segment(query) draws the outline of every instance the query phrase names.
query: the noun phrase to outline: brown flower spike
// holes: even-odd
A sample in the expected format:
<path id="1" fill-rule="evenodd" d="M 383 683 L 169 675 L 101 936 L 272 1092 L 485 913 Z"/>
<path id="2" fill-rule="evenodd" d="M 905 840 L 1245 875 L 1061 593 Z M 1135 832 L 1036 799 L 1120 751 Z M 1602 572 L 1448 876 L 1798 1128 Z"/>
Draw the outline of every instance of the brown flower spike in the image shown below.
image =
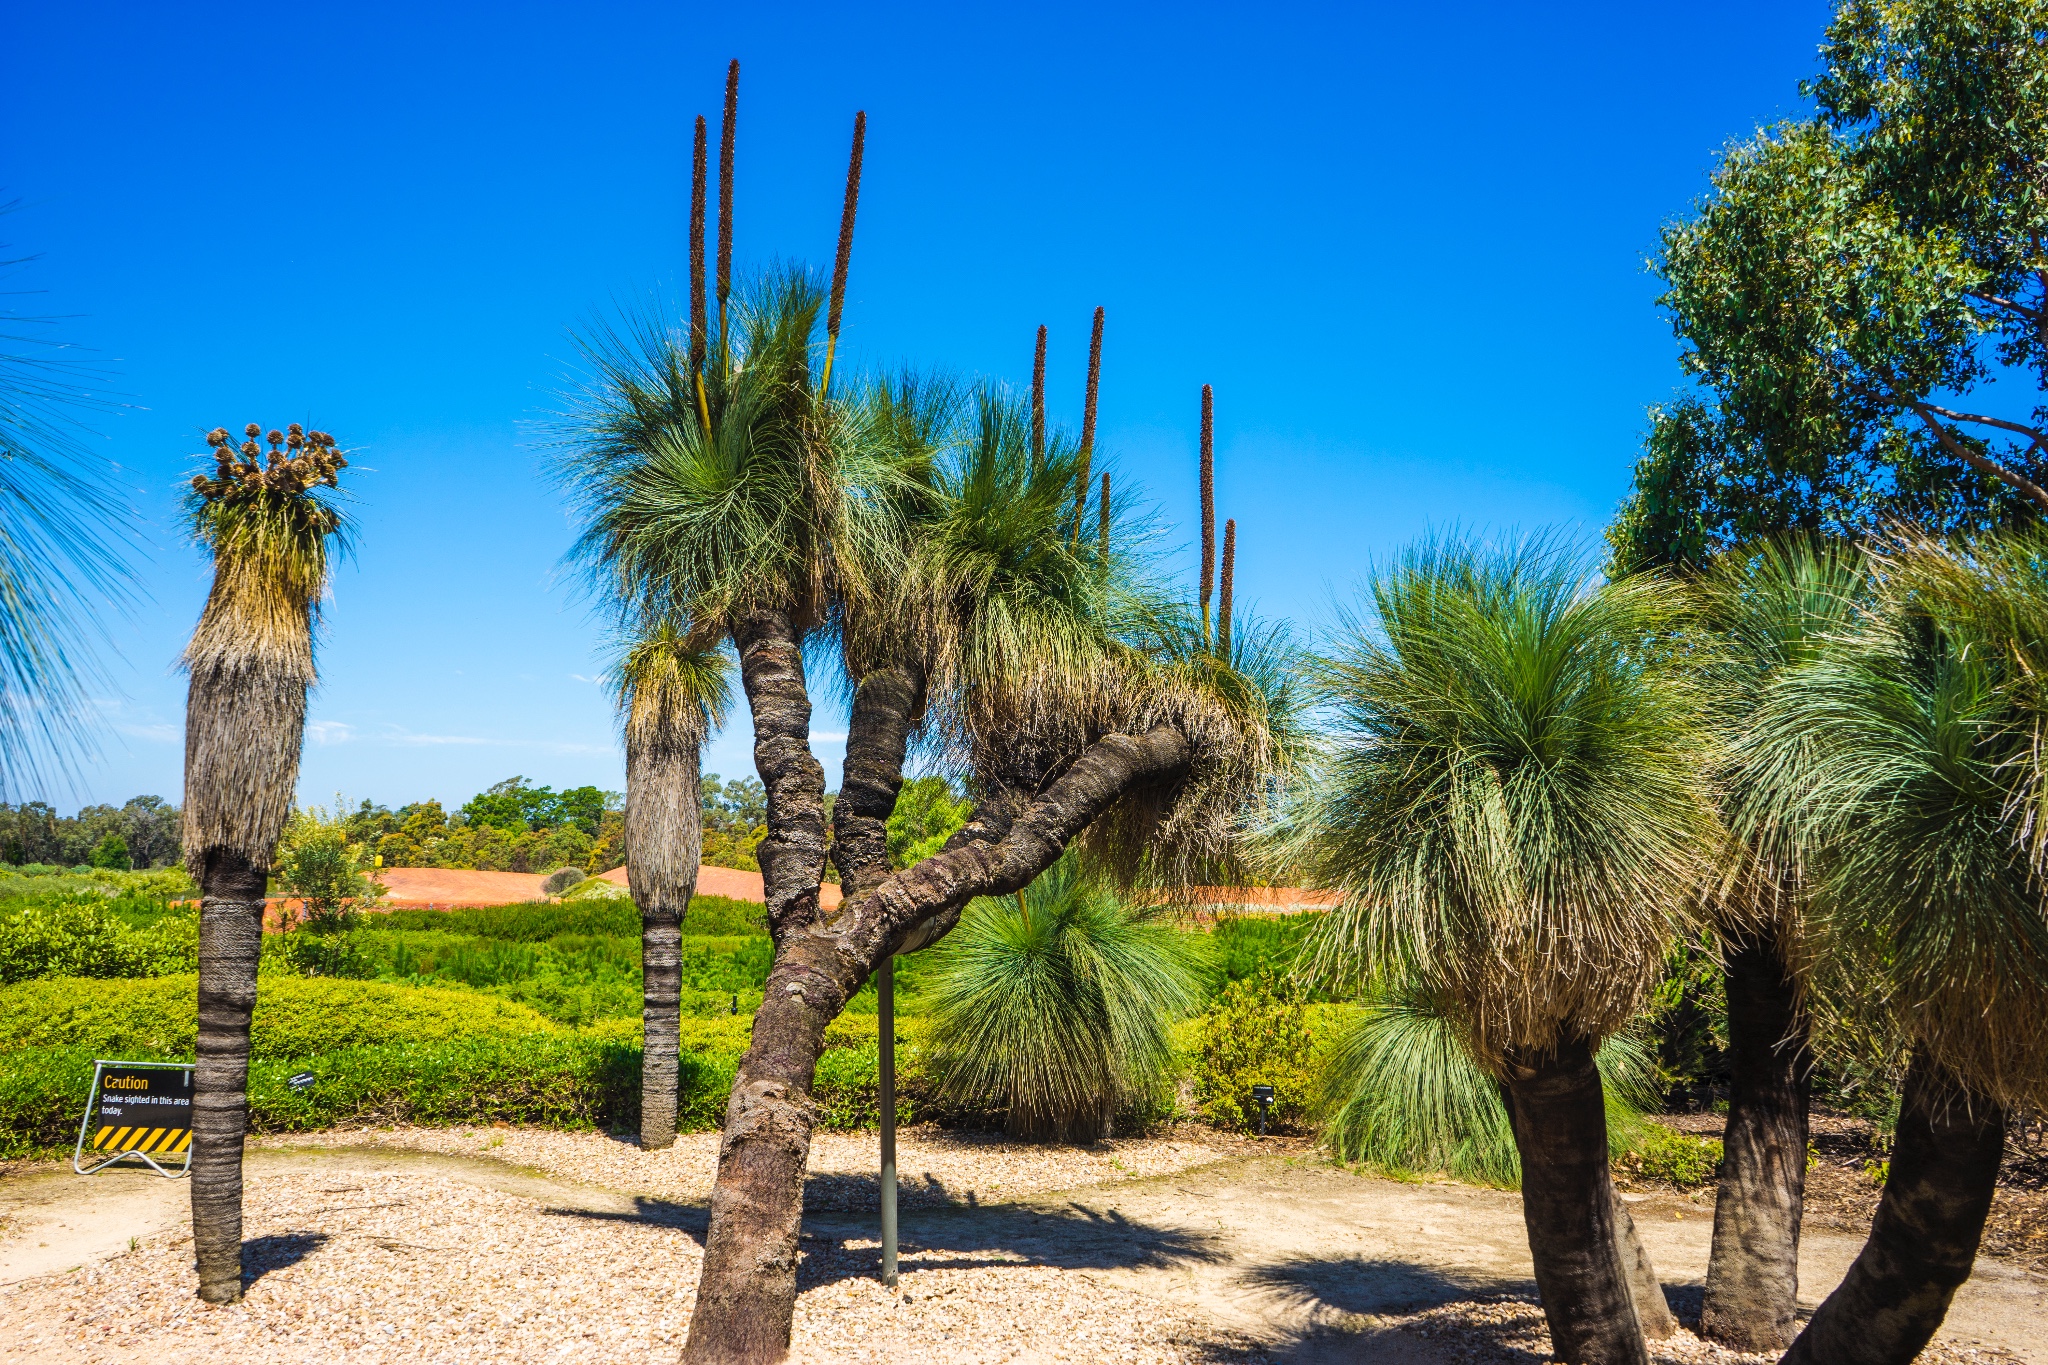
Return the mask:
<path id="1" fill-rule="evenodd" d="M 257 440 L 263 428 L 252 422 L 245 427 L 245 441 L 237 448 L 225 427 L 209 432 L 207 440 L 215 455 L 215 477 L 195 476 L 191 482 L 192 491 L 207 502 L 251 499 L 265 493 L 294 496 L 316 486 L 338 487 L 338 471 L 348 465 L 330 433 L 304 430 L 299 424 L 292 424 L 283 432 L 272 429 L 266 438 L 271 448 L 262 463 L 257 462 L 265 454 Z"/>

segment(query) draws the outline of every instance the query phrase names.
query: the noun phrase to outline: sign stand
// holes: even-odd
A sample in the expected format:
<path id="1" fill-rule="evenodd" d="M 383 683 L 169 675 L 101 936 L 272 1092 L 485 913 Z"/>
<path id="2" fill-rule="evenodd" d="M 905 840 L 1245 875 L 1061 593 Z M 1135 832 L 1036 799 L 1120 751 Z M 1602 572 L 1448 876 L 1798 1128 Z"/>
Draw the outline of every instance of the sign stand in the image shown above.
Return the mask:
<path id="1" fill-rule="evenodd" d="M 93 1080 L 74 1153 L 74 1170 L 81 1175 L 93 1173 L 126 1157 L 135 1156 L 166 1178 L 179 1178 L 190 1173 L 193 1063 L 96 1060 Z M 156 1158 L 182 1156 L 182 1165 L 170 1170 Z M 85 1165 L 88 1154 L 99 1159 Z"/>

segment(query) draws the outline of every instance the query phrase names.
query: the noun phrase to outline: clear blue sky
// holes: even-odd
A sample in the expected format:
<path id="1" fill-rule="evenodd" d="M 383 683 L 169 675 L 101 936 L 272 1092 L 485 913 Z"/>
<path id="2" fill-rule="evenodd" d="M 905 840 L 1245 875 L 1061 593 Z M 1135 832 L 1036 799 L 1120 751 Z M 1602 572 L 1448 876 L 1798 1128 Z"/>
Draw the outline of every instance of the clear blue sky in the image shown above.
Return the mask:
<path id="1" fill-rule="evenodd" d="M 336 575 L 305 757 L 301 796 L 458 801 L 513 772 L 550 785 L 623 785 L 599 628 L 558 570 L 571 533 L 532 430 L 574 372 L 571 327 L 682 285 L 690 116 L 716 115 L 727 58 L 743 61 L 736 232 L 740 264 L 788 257 L 829 264 L 852 113 L 868 111 L 867 168 L 844 341 L 858 364 L 909 362 L 1027 382 L 1033 328 L 1049 323 L 1055 415 L 1078 422 L 1089 311 L 1109 310 L 1100 437 L 1192 541 L 1197 394 L 1217 388 L 1219 512 L 1240 522 L 1239 596 L 1314 629 L 1375 557 L 1434 527 L 1558 526 L 1592 540 L 1624 492 L 1650 404 L 1681 382 L 1644 262 L 1662 222 L 1686 210 L 1722 144 L 1798 109 L 1828 7 L 1775 0 L 1707 5 L 979 6 L 13 5 L 0 58 L 0 195 L 26 204 L 0 222 L 0 240 L 42 258 L 15 281 L 109 367 L 129 409 L 94 420 L 149 526 L 146 605 L 117 628 L 104 753 L 56 804 L 180 792 L 184 685 L 172 665 L 204 597 L 202 563 L 178 534 L 174 500 L 209 427 L 299 421 L 334 431 L 353 453 L 359 554 Z M 745 709 L 706 757 L 725 776 L 752 773 Z M 840 746 L 819 742 L 835 786 Z"/>

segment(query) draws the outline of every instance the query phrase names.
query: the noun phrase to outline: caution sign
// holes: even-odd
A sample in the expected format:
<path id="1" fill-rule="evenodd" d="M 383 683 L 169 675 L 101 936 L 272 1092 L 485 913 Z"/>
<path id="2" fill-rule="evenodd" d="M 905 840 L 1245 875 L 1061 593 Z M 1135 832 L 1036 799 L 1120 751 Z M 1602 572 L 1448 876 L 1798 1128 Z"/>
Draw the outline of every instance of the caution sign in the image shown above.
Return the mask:
<path id="1" fill-rule="evenodd" d="M 98 1061 L 73 1165 L 83 1175 L 127 1156 L 135 1156 L 168 1177 L 167 1161 L 177 1161 L 180 1175 L 190 1160 L 192 1101 L 192 1064 L 104 1061 Z"/>

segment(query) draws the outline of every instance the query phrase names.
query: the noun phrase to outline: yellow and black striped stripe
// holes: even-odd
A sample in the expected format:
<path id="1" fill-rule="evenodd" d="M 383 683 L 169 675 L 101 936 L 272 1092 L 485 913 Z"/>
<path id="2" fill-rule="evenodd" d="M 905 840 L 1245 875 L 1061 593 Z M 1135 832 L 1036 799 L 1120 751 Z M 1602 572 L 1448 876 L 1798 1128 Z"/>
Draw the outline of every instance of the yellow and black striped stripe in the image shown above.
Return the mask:
<path id="1" fill-rule="evenodd" d="M 148 1154 L 181 1154 L 189 1144 L 191 1135 L 189 1128 L 150 1127 L 145 1125 L 129 1127 L 102 1126 L 95 1135 L 92 1146 L 95 1151 L 116 1152 L 132 1151 Z"/>

